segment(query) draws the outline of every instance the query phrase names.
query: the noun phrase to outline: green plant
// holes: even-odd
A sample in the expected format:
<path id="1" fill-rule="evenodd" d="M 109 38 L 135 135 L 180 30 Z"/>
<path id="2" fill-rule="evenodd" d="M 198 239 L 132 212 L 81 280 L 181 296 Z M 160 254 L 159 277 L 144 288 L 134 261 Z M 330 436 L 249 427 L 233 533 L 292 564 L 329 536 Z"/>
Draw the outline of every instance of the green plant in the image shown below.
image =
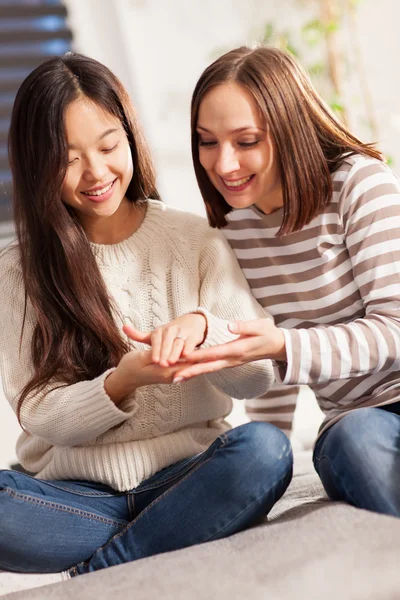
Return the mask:
<path id="1" fill-rule="evenodd" d="M 350 105 L 358 107 L 363 103 L 363 111 L 357 110 L 358 116 L 369 138 L 374 141 L 379 139 L 377 120 L 364 66 L 357 25 L 357 11 L 362 0 L 303 0 L 302 5 L 313 6 L 314 15 L 295 30 L 278 30 L 273 22 L 265 23 L 258 41 L 274 45 L 295 55 L 310 73 L 317 88 L 331 108 L 346 125 L 351 125 L 349 121 Z M 351 78 L 358 80 L 360 95 L 348 97 L 343 80 Z M 343 48 L 342 43 L 346 33 L 351 42 L 350 47 Z"/>

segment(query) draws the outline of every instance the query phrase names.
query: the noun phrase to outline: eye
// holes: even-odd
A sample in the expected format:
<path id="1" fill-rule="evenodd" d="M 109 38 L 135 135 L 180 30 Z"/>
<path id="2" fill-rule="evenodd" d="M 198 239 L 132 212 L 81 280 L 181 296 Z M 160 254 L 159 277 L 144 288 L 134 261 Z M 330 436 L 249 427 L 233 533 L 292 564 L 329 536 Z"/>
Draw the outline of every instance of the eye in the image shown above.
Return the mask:
<path id="1" fill-rule="evenodd" d="M 199 140 L 199 146 L 205 147 L 208 148 L 215 146 L 218 143 L 214 141 L 209 141 Z"/>
<path id="2" fill-rule="evenodd" d="M 102 152 L 108 154 L 106 153 L 110 153 L 116 149 L 118 145 L 118 143 L 116 144 L 112 147 L 110 148 L 106 148 L 102 150 Z"/>
<path id="3" fill-rule="evenodd" d="M 260 141 L 256 140 L 252 142 L 239 142 L 239 146 L 243 147 L 244 148 L 248 148 L 253 147 L 259 143 L 259 142 Z"/>
<path id="4" fill-rule="evenodd" d="M 70 159 L 68 162 L 68 166 L 70 166 L 75 163 L 78 159 L 76 158 L 72 158 L 74 159 Z"/>

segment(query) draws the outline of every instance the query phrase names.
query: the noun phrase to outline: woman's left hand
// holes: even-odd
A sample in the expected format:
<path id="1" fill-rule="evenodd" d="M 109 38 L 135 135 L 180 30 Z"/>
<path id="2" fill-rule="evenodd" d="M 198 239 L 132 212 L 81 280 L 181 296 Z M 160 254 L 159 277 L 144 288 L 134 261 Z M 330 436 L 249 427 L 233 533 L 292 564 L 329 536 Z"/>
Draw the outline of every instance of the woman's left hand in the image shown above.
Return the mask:
<path id="1" fill-rule="evenodd" d="M 152 359 L 154 363 L 164 367 L 168 367 L 177 363 L 179 359 L 184 358 L 193 353 L 194 349 L 203 342 L 206 335 L 207 327 L 207 322 L 205 317 L 200 313 L 190 313 L 177 318 L 170 322 L 155 329 L 151 332 L 142 332 L 129 325 L 124 325 L 123 330 L 125 334 L 133 340 L 151 345 L 152 349 Z"/>
<path id="2" fill-rule="evenodd" d="M 275 326 L 272 320 L 267 318 L 253 321 L 231 323 L 229 327 L 230 331 L 240 336 L 236 340 L 210 348 L 197 350 L 185 356 L 186 361 L 197 364 L 185 365 L 175 375 L 174 382 L 179 382 L 201 374 L 209 373 L 263 359 L 286 360 L 285 338 L 282 330 Z"/>

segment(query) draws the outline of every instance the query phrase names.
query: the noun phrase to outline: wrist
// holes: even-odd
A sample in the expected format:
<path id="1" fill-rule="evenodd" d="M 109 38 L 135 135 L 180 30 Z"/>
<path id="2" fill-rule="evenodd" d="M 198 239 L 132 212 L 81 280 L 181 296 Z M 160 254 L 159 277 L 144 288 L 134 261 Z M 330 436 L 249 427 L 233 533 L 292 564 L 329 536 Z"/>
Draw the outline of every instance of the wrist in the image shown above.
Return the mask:
<path id="1" fill-rule="evenodd" d="M 277 349 L 273 356 L 271 358 L 276 361 L 281 362 L 287 362 L 286 342 L 285 337 L 282 330 L 280 328 L 276 328 L 277 338 L 276 343 L 277 341 Z"/>
<path id="2" fill-rule="evenodd" d="M 207 336 L 208 330 L 208 324 L 206 316 L 201 312 L 197 312 L 190 313 L 194 316 L 199 317 L 199 330 L 201 339 L 200 340 L 197 344 L 196 346 L 201 346 L 204 342 Z"/>
<path id="3" fill-rule="evenodd" d="M 122 377 L 117 368 L 109 374 L 106 378 L 104 382 L 104 388 L 107 394 L 113 402 L 117 405 L 129 394 L 133 392 L 136 388 L 133 385 L 127 386 L 125 378 Z"/>

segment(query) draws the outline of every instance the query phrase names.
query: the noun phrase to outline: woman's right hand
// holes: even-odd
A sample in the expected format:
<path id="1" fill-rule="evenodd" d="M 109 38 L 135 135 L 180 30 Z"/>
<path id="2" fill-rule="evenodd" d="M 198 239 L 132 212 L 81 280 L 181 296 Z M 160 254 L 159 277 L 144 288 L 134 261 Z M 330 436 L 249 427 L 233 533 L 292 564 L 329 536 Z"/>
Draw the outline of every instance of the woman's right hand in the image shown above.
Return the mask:
<path id="1" fill-rule="evenodd" d="M 134 392 L 137 388 L 148 385 L 155 384 L 171 384 L 175 375 L 178 370 L 182 369 L 182 362 L 176 364 L 170 367 L 163 367 L 152 362 L 152 350 L 139 350 L 133 349 L 123 356 L 115 370 L 105 379 L 104 386 L 106 392 L 114 403 L 117 404 L 126 396 Z"/>
<path id="2" fill-rule="evenodd" d="M 237 339 L 229 342 L 204 349 L 197 350 L 187 357 L 187 363 L 183 364 L 174 382 L 178 383 L 199 375 L 215 372 L 224 369 L 240 366 L 247 363 L 265 359 L 272 359 L 278 361 L 287 361 L 285 338 L 283 331 L 274 324 L 272 319 L 265 318 L 256 320 L 230 323 L 228 327 L 231 332 L 238 335 Z"/>

